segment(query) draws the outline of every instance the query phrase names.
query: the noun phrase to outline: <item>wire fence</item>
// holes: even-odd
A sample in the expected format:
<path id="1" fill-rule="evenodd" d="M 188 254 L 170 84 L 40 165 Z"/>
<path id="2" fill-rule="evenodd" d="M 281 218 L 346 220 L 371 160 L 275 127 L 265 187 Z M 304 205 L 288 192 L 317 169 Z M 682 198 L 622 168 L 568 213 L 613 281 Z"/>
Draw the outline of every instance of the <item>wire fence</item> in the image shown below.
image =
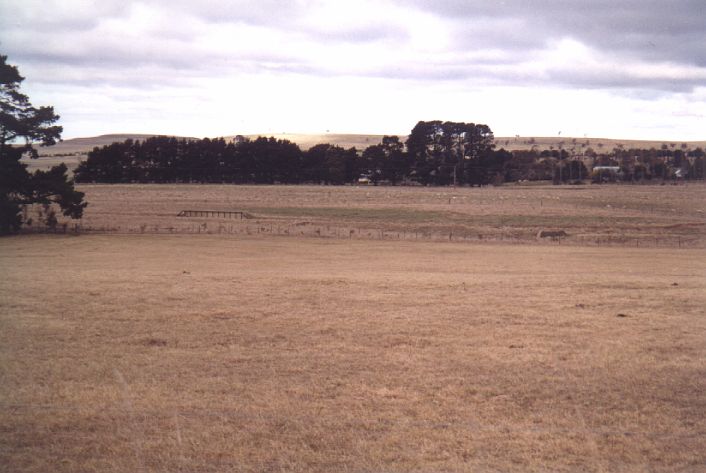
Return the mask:
<path id="1" fill-rule="evenodd" d="M 484 232 L 464 230 L 429 229 L 389 229 L 376 227 L 327 225 L 309 222 L 288 224 L 263 222 L 242 223 L 202 222 L 187 222 L 178 224 L 100 225 L 81 224 L 63 225 L 52 229 L 44 227 L 25 227 L 23 233 L 42 233 L 84 235 L 90 234 L 111 235 L 130 235 L 141 234 L 164 235 L 223 235 L 266 236 L 316 238 L 358 240 L 450 242 L 457 243 L 510 244 L 529 244 L 562 246 L 658 248 L 706 248 L 706 240 L 699 235 L 667 235 L 574 234 L 558 237 L 539 238 L 534 233 L 518 232 Z"/>

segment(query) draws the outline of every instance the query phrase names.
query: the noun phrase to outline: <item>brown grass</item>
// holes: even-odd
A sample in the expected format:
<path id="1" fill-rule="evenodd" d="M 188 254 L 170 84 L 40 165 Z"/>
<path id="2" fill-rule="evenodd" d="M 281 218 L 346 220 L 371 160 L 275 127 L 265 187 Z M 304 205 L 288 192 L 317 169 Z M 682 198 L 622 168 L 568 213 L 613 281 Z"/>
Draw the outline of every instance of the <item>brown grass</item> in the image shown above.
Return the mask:
<path id="1" fill-rule="evenodd" d="M 286 186 L 160 185 L 80 186 L 90 202 L 82 226 L 107 230 L 108 235 L 54 236 L 33 235 L 0 239 L 0 470 L 16 472 L 425 471 L 702 471 L 706 460 L 706 272 L 704 242 L 706 185 L 680 186 L 505 187 L 478 189 Z M 244 210 L 253 217 L 243 220 L 175 217 L 183 209 Z M 538 228 L 562 228 L 571 235 L 561 243 L 538 244 L 534 238 Z M 585 246 L 597 237 L 620 246 Z"/>
<path id="2" fill-rule="evenodd" d="M 361 151 L 370 146 L 380 144 L 385 135 L 379 134 L 337 134 L 333 133 L 321 134 L 300 134 L 282 133 L 284 134 L 265 135 L 268 136 L 273 136 L 278 139 L 287 140 L 291 141 L 299 145 L 302 149 L 306 150 L 318 144 L 326 143 L 340 146 L 347 149 L 353 147 Z M 397 135 L 403 143 L 406 139 L 406 135 Z M 248 135 L 249 138 L 254 139 L 261 135 Z"/>
<path id="3" fill-rule="evenodd" d="M 606 471 L 698 472 L 706 465 L 706 287 L 704 250 L 477 245 L 440 243 L 227 236 L 108 235 L 71 237 L 29 236 L 0 239 L 0 464 L 5 472 L 45 472 L 398 471 Z"/>
<path id="4" fill-rule="evenodd" d="M 706 247 L 706 184 L 677 185 L 532 186 L 510 185 L 492 188 L 365 187 L 188 185 L 81 185 L 89 204 L 81 225 L 86 229 L 126 232 L 267 234 L 348 238 L 378 238 L 408 240 L 429 239 L 474 242 L 481 241 L 534 242 L 540 229 L 561 229 L 569 234 L 562 244 L 595 245 Z M 175 216 L 182 210 L 238 210 L 248 212 L 253 218 L 241 221 L 211 218 L 179 218 Z"/>
<path id="5" fill-rule="evenodd" d="M 560 149 L 572 150 L 579 155 L 590 147 L 597 153 L 604 153 L 612 151 L 615 147 L 621 147 L 625 149 L 660 149 L 665 145 L 670 149 L 693 149 L 706 147 L 706 141 L 641 140 L 606 138 L 593 137 L 589 138 L 567 137 L 559 136 L 555 137 L 496 137 L 495 143 L 498 148 L 504 148 L 508 150 L 528 150 L 534 147 L 539 150 L 552 149 Z"/>

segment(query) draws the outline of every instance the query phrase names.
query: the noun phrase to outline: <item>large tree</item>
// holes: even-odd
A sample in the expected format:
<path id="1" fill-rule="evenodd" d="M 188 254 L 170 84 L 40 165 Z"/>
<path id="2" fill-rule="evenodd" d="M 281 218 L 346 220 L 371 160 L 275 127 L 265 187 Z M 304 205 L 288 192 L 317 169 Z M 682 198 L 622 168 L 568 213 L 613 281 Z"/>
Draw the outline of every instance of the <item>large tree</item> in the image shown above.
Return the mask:
<path id="1" fill-rule="evenodd" d="M 416 124 L 406 142 L 408 151 L 414 163 L 415 178 L 421 183 L 438 185 L 463 184 L 482 164 L 482 158 L 486 157 L 493 149 L 494 136 L 491 130 L 487 125 L 461 122 L 421 121 Z"/>
<path id="2" fill-rule="evenodd" d="M 407 158 L 408 155 L 404 152 L 404 145 L 397 136 L 384 136 L 380 144 L 370 146 L 365 149 L 362 156 L 362 164 L 371 181 L 375 184 L 381 181 L 387 181 L 393 184 L 396 184 L 404 179 L 408 174 L 410 170 L 410 165 Z"/>
<path id="3" fill-rule="evenodd" d="M 73 218 L 80 218 L 87 204 L 83 200 L 84 194 L 75 190 L 73 183 L 67 176 L 67 168 L 63 163 L 46 171 L 35 171 L 32 175 L 26 170 L 27 166 L 20 160 L 25 154 L 33 158 L 39 157 L 34 145 L 46 146 L 54 144 L 60 139 L 62 127 L 55 124 L 60 117 L 54 113 L 53 107 L 34 107 L 27 96 L 20 92 L 20 84 L 24 80 L 16 67 L 6 63 L 7 57 L 0 54 L 0 233 L 10 233 L 19 230 L 23 222 L 22 207 L 33 204 L 41 204 L 50 216 L 48 224 L 55 224 L 56 220 L 51 206 L 57 204 L 65 216 Z"/>

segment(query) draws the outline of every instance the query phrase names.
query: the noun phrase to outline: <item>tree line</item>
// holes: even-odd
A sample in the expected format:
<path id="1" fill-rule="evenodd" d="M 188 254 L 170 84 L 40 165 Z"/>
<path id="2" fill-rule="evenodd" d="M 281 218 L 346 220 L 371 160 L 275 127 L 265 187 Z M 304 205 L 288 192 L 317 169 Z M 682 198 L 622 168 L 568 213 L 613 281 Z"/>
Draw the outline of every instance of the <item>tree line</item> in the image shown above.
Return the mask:
<path id="1" fill-rule="evenodd" d="M 417 123 L 405 145 L 397 136 L 385 136 L 379 144 L 373 145 L 360 152 L 355 148 L 345 148 L 329 144 L 319 144 L 304 151 L 291 141 L 262 137 L 253 140 L 227 141 L 223 138 L 192 140 L 169 137 L 155 137 L 140 141 L 129 140 L 93 149 L 74 173 L 78 182 L 215 182 L 273 184 L 315 183 L 330 184 L 345 184 L 364 180 L 394 184 L 417 182 L 421 184 L 445 185 L 452 184 L 486 184 L 492 182 L 502 170 L 504 162 L 512 156 L 505 151 L 493 150 L 493 134 L 486 125 L 433 121 Z"/>
<path id="2" fill-rule="evenodd" d="M 704 151 L 699 148 L 694 150 L 670 149 L 625 149 L 618 147 L 608 152 L 598 153 L 589 148 L 579 156 L 566 149 L 508 151 L 504 149 L 495 150 L 493 133 L 487 125 L 445 121 L 419 121 L 404 142 L 397 136 L 385 136 L 380 143 L 368 147 L 361 151 L 330 144 L 320 144 L 304 151 L 293 142 L 266 137 L 228 141 L 222 138 L 184 139 L 163 136 L 149 138 L 143 141 L 129 140 L 93 149 L 75 171 L 76 182 L 129 183 L 168 183 L 181 182 L 259 184 L 290 184 L 311 183 L 339 185 L 363 181 L 375 184 L 463 185 L 476 186 L 528 180 L 550 180 L 556 183 L 578 183 L 592 178 L 594 182 L 615 181 L 637 181 L 675 178 L 704 179 Z M 593 172 L 593 168 L 600 166 L 601 173 Z"/>

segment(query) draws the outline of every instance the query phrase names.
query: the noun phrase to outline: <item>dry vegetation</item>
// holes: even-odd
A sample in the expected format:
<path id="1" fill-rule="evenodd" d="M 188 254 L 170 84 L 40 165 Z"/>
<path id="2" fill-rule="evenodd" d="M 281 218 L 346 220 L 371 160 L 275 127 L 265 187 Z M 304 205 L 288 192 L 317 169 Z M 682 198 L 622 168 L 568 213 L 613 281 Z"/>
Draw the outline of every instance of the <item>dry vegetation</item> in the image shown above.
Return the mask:
<path id="1" fill-rule="evenodd" d="M 493 188 L 355 187 L 191 185 L 81 185 L 90 203 L 82 223 L 84 230 L 141 233 L 182 233 L 267 234 L 355 239 L 446 240 L 469 242 L 503 241 L 517 243 L 534 241 L 540 229 L 562 229 L 570 235 L 561 244 L 596 245 L 702 247 L 706 245 L 706 185 L 692 184 L 676 186 L 530 186 L 510 185 Z M 251 218 L 244 220 L 175 217 L 182 210 L 240 210 L 248 212 Z"/>
<path id="2" fill-rule="evenodd" d="M 81 226 L 108 234 L 29 235 L 0 239 L 0 470 L 14 472 L 244 472 L 611 471 L 700 472 L 706 467 L 706 257 L 704 245 L 706 185 L 680 186 L 499 187 L 485 189 L 189 185 L 81 185 L 90 203 Z M 244 210 L 252 217 L 244 220 L 175 217 L 182 209 Z M 535 242 L 537 228 L 563 228 L 571 235 L 561 242 Z"/>
<path id="3" fill-rule="evenodd" d="M 688 149 L 702 148 L 706 147 L 706 141 L 686 141 L 654 140 L 630 140 L 610 138 L 594 138 L 585 137 L 581 138 L 556 136 L 558 137 L 496 137 L 495 142 L 497 147 L 509 150 L 528 150 L 534 148 L 541 150 L 562 148 L 567 150 L 574 149 L 578 154 L 590 147 L 597 153 L 607 152 L 616 148 L 633 149 L 660 149 L 665 145 L 671 149 L 680 149 L 684 146 Z"/>
<path id="4" fill-rule="evenodd" d="M 562 247 L 198 235 L 34 236 L 1 239 L 0 260 L 4 274 L 0 284 L 0 461 L 3 471 L 26 472 L 419 471 L 702 471 L 706 462 L 706 286 L 703 250 Z"/>
<path id="5" fill-rule="evenodd" d="M 541 137 L 496 137 L 496 146 L 510 150 L 523 149 L 529 149 L 533 146 L 543 149 L 555 148 L 561 145 L 567 149 L 574 146 L 578 148 L 585 144 L 597 151 L 603 150 L 610 150 L 619 145 L 629 148 L 660 148 L 664 145 L 680 148 L 684 142 L 689 148 L 706 147 L 706 141 L 693 141 L 627 140 L 603 138 Z M 316 134 L 281 133 L 264 135 L 295 142 L 303 149 L 307 149 L 319 143 L 328 143 L 337 145 L 345 148 L 354 147 L 361 149 L 380 143 L 384 135 L 378 134 L 338 134 L 334 133 Z M 73 153 L 86 153 L 94 147 L 108 145 L 114 142 L 120 142 L 127 139 L 142 140 L 155 135 L 143 134 L 110 134 L 93 137 L 68 139 L 53 146 L 40 149 L 41 155 L 46 156 Z M 252 139 L 262 135 L 255 134 L 245 136 Z M 234 139 L 236 135 L 224 137 L 229 140 Z M 402 133 L 397 135 L 405 139 L 406 134 Z"/>
<path id="6" fill-rule="evenodd" d="M 321 134 L 290 134 L 285 133 L 281 134 L 268 135 L 266 136 L 273 136 L 278 139 L 288 140 L 298 144 L 301 148 L 305 150 L 322 143 L 330 143 L 347 149 L 353 147 L 363 150 L 369 146 L 375 145 L 381 143 L 384 135 L 378 135 L 372 134 L 368 135 L 362 134 L 337 134 L 333 133 Z M 247 135 L 252 139 L 256 138 L 261 135 Z M 406 137 L 405 134 L 399 134 L 400 137 Z"/>

